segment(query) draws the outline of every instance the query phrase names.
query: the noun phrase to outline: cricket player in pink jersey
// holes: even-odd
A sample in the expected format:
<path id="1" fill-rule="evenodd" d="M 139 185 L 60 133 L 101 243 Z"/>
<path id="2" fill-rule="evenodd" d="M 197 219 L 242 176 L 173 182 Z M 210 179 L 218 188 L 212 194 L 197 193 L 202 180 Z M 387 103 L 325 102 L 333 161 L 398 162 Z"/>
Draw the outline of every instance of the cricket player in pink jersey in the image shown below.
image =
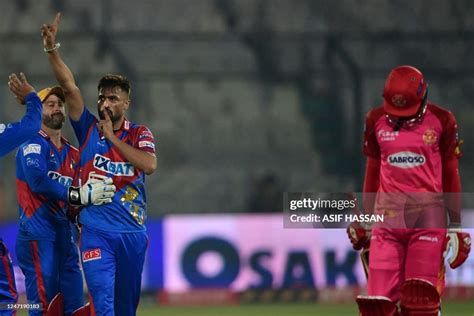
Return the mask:
<path id="1" fill-rule="evenodd" d="M 401 315 L 438 316 L 441 309 L 440 297 L 444 288 L 444 259 L 447 249 L 451 248 L 451 256 L 447 261 L 453 269 L 461 265 L 468 257 L 471 241 L 469 234 L 461 231 L 460 202 L 459 194 L 461 190 L 458 161 L 461 154 L 458 141 L 456 120 L 451 112 L 432 103 L 427 100 L 427 84 L 422 73 L 416 68 L 409 66 L 400 66 L 391 71 L 385 84 L 383 105 L 373 109 L 367 115 L 364 136 L 364 153 L 367 157 L 364 187 L 364 209 L 385 215 L 387 225 L 374 227 L 371 231 L 355 223 L 349 226 L 348 235 L 355 250 L 370 247 L 367 296 L 358 296 L 357 301 L 361 315 Z M 443 193 L 447 193 L 440 203 L 435 202 Z"/>

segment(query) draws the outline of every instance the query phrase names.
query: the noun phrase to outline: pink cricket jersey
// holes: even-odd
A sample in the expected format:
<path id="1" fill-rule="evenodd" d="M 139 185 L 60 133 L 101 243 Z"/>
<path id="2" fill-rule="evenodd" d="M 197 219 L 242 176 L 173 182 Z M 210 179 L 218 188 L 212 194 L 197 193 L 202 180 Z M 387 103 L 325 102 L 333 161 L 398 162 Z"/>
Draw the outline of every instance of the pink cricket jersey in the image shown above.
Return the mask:
<path id="1" fill-rule="evenodd" d="M 456 158 L 460 156 L 456 121 L 452 113 L 432 103 L 428 103 L 426 111 L 421 122 L 407 129 L 402 127 L 397 131 L 390 125 L 382 107 L 378 107 L 370 111 L 367 116 L 365 126 L 363 151 L 365 155 L 381 161 L 379 192 L 443 192 L 442 177 L 442 161 Z"/>

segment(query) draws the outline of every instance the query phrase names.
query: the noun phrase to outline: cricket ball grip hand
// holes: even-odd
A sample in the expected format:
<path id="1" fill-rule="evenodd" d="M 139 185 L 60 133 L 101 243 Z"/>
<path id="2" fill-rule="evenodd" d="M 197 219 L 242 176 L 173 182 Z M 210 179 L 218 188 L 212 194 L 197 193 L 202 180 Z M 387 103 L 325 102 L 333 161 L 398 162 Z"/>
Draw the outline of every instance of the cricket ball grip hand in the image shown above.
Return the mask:
<path id="1" fill-rule="evenodd" d="M 95 175 L 95 178 L 90 177 L 88 181 L 81 187 L 75 187 L 71 186 L 68 190 L 68 199 L 70 204 L 76 206 L 84 206 L 92 204 L 95 205 L 100 205 L 112 202 L 112 199 L 115 193 L 116 188 L 113 184 L 113 179 L 108 177 L 99 175 Z"/>
<path id="2" fill-rule="evenodd" d="M 350 241 L 352 245 L 354 250 L 360 250 L 370 243 L 370 237 L 371 233 L 370 229 L 365 228 L 358 223 L 356 222 L 352 222 L 347 228 L 347 234 Z"/>
<path id="3" fill-rule="evenodd" d="M 449 228 L 446 239 L 446 248 L 444 253 L 444 257 L 446 257 L 450 249 L 451 251 L 451 255 L 448 259 L 448 263 L 452 269 L 455 269 L 464 263 L 468 257 L 470 252 L 471 246 L 471 238 L 469 233 L 463 231 L 459 228 Z"/>

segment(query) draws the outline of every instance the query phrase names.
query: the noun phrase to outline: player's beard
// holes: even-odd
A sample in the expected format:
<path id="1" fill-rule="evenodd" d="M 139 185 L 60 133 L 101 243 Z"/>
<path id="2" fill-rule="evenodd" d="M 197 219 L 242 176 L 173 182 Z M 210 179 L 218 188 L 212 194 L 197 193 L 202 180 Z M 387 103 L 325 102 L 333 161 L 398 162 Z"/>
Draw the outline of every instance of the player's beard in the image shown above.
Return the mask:
<path id="1" fill-rule="evenodd" d="M 50 115 L 52 116 L 43 115 L 43 124 L 49 128 L 54 129 L 52 130 L 57 130 L 61 129 L 65 121 L 65 116 L 61 113 L 56 113 L 54 114 Z"/>

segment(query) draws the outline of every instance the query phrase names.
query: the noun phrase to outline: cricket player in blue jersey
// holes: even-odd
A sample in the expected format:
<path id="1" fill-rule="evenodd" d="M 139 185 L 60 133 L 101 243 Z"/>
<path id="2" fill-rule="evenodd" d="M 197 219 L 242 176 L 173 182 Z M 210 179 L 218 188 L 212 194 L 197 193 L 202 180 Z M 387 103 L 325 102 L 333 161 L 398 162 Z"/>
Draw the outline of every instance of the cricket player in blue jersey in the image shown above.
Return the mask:
<path id="1" fill-rule="evenodd" d="M 101 181 L 97 179 L 88 182 L 83 188 L 73 186 L 79 162 L 79 151 L 70 144 L 62 135 L 61 130 L 65 120 L 64 95 L 60 87 L 42 89 L 38 94 L 43 104 L 42 129 L 34 136 L 20 146 L 16 157 L 17 193 L 20 217 L 20 225 L 16 246 L 18 262 L 24 274 L 28 303 L 37 304 L 40 308 L 28 311 L 30 316 L 46 314 L 50 316 L 69 315 L 77 315 L 84 304 L 83 284 L 77 249 L 72 237 L 72 229 L 67 214 L 70 206 L 98 205 L 110 202 L 115 190 L 111 177 Z M 50 304 L 57 295 L 56 304 Z"/>
<path id="2" fill-rule="evenodd" d="M 0 122 L 0 157 L 2 157 L 25 141 L 32 137 L 39 131 L 41 124 L 41 120 L 42 104 L 33 87 L 28 83 L 24 74 L 20 73 L 19 77 L 15 74 L 10 74 L 8 84 L 9 88 L 18 100 L 20 104 L 26 104 L 26 113 L 19 122 L 5 124 Z M 16 309 L 9 308 L 9 304 L 13 308 L 17 301 L 18 297 L 11 257 L 5 244 L 0 235 L 0 316 L 9 316 L 16 315 Z"/>
<path id="3" fill-rule="evenodd" d="M 145 226 L 146 213 L 145 176 L 154 172 L 157 165 L 153 135 L 147 127 L 135 124 L 126 119 L 125 114 L 130 104 L 130 84 L 127 79 L 119 75 L 107 75 L 101 78 L 98 84 L 98 94 L 97 109 L 100 121 L 84 106 L 83 98 L 72 73 L 62 60 L 58 49 L 60 45 L 55 40 L 60 18 L 59 12 L 51 25 L 43 25 L 42 32 L 44 49 L 48 52 L 48 59 L 55 76 L 64 91 L 71 121 L 80 145 L 81 152 L 80 167 L 80 179 L 85 182 L 93 172 L 112 177 L 117 190 L 112 203 L 100 206 L 90 205 L 83 208 L 80 214 L 80 221 L 82 225 L 81 246 L 81 255 L 84 272 L 96 315 L 136 315 L 140 295 L 141 279 L 148 239 Z"/>

